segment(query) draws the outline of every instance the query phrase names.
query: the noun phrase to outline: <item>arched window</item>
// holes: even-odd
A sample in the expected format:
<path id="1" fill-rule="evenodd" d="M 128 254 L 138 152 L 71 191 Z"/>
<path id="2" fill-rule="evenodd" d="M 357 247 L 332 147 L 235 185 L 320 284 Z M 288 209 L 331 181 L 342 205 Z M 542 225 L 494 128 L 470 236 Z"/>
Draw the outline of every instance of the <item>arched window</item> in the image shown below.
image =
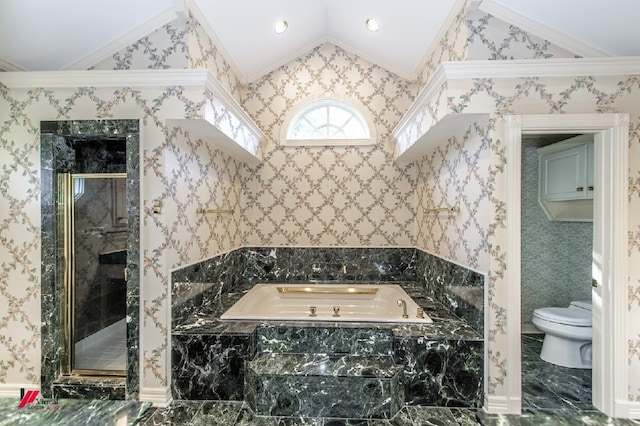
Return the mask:
<path id="1" fill-rule="evenodd" d="M 333 95 L 329 95 L 319 99 L 315 98 L 309 100 L 296 109 L 283 127 L 285 131 L 281 138 L 283 145 L 292 146 L 358 145 L 373 145 L 376 141 L 373 123 L 364 116 L 353 103 L 340 99 Z"/>

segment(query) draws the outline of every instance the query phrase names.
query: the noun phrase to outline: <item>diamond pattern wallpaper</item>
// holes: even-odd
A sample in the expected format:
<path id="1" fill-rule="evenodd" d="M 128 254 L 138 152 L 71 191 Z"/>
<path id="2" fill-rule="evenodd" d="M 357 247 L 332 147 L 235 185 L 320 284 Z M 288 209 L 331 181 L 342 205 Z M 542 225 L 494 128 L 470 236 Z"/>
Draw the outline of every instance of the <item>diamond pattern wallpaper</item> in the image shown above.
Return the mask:
<path id="1" fill-rule="evenodd" d="M 489 168 L 489 147 L 490 141 L 487 128 L 478 123 L 449 138 L 446 143 L 426 155 L 418 163 L 419 171 L 416 193 L 418 202 L 416 218 L 418 246 L 426 251 L 474 270 L 485 272 L 489 269 L 488 251 L 489 195 L 489 178 L 486 173 Z M 459 212 L 439 211 L 431 211 L 435 209 L 457 207 Z"/>
<path id="2" fill-rule="evenodd" d="M 466 60 L 495 60 L 528 59 L 571 58 L 578 56 L 549 42 L 526 32 L 520 28 L 500 20 L 489 14 L 477 10 L 469 12 L 466 16 L 466 22 L 468 42 L 468 49 Z"/>
<path id="3" fill-rule="evenodd" d="M 185 18 L 179 18 L 165 25 L 143 38 L 94 65 L 90 69 L 103 70 L 157 69 L 186 69 L 189 65 L 189 57 L 187 49 L 188 39 L 188 24 Z"/>
<path id="4" fill-rule="evenodd" d="M 242 164 L 188 134 L 166 124 L 165 119 L 200 111 L 202 97 L 179 87 L 137 90 L 126 87 L 107 89 L 90 88 L 10 90 L 0 83 L 0 298 L 0 389 L 40 382 L 40 194 L 39 121 L 56 119 L 137 118 L 141 120 L 141 197 L 143 201 L 141 303 L 141 389 L 166 390 L 170 379 L 169 318 L 170 271 L 243 245 L 308 246 L 419 246 L 435 255 L 487 274 L 488 318 L 489 396 L 505 396 L 505 382 L 509 373 L 505 356 L 509 336 L 504 315 L 508 285 L 503 276 L 508 267 L 505 250 L 505 145 L 500 128 L 504 114 L 625 112 L 630 114 L 629 169 L 629 218 L 628 341 L 629 401 L 640 401 L 640 254 L 640 76 L 463 80 L 442 88 L 412 128 L 419 135 L 446 112 L 490 112 L 488 123 L 478 122 L 449 137 L 447 141 L 414 164 L 400 166 L 394 162 L 394 143 L 390 134 L 423 86 L 427 84 L 441 60 L 549 57 L 567 53 L 488 17 L 466 16 L 467 3 L 427 57 L 415 82 L 409 82 L 332 44 L 321 45 L 242 89 L 220 52 L 192 18 L 170 24 L 99 65 L 95 69 L 124 69 L 208 67 L 259 126 L 267 138 L 260 147 L 263 163 L 257 167 Z M 290 112 L 308 96 L 334 92 L 356 100 L 376 123 L 379 140 L 374 147 L 284 148 L 277 143 L 281 127 Z M 447 203 L 461 207 L 457 216 L 426 215 L 423 210 Z M 232 210 L 222 215 L 197 215 L 196 208 L 202 206 Z M 164 208 L 156 215 L 151 207 L 152 200 L 162 200 Z"/>
<path id="5" fill-rule="evenodd" d="M 246 204 L 243 208 L 243 219 L 246 225 L 243 238 L 244 244 L 255 246 L 414 246 L 414 210 L 415 166 L 397 166 L 394 160 L 390 134 L 413 99 L 411 85 L 399 77 L 336 46 L 326 43 L 250 84 L 242 96 L 243 105 L 268 138 L 262 146 L 263 165 L 245 170 L 243 177 Z M 293 110 L 310 96 L 331 93 L 350 97 L 363 106 L 374 121 L 379 139 L 374 147 L 337 147 L 315 148 L 283 147 L 279 142 L 281 127 Z"/>

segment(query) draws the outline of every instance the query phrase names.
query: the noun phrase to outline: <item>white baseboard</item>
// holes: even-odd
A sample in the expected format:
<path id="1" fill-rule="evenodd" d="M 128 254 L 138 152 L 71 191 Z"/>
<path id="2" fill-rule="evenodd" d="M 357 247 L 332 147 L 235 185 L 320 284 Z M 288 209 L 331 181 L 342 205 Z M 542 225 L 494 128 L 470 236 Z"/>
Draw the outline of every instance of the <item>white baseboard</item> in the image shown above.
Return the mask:
<path id="1" fill-rule="evenodd" d="M 484 407 L 483 406 L 484 411 L 490 414 L 521 414 L 521 400 L 518 396 L 518 398 L 495 396 L 490 395 L 486 397 L 486 403 Z"/>
<path id="2" fill-rule="evenodd" d="M 172 398 L 171 391 L 170 387 L 164 387 L 160 388 L 142 388 L 139 393 L 138 400 L 144 402 L 150 402 L 156 407 L 166 407 L 172 402 Z"/>
<path id="3" fill-rule="evenodd" d="M 627 407 L 626 412 L 626 416 L 630 419 L 640 419 L 640 402 L 638 402 L 630 401 L 626 403 Z"/>
<path id="4" fill-rule="evenodd" d="M 20 397 L 20 392 L 23 388 L 25 391 L 36 390 L 40 391 L 40 384 L 0 384 L 0 398 L 14 398 L 19 401 Z"/>

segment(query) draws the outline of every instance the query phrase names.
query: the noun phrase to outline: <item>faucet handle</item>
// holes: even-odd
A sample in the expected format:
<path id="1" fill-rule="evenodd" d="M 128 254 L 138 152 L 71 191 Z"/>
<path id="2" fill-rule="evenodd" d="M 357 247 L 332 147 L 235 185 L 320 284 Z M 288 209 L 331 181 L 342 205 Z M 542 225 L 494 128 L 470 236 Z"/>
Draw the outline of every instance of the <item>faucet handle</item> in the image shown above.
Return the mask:
<path id="1" fill-rule="evenodd" d="M 398 299 L 397 301 L 397 305 L 400 307 L 402 307 L 402 317 L 406 319 L 407 317 L 408 319 L 407 309 L 407 305 L 405 300 L 403 299 Z"/>
<path id="2" fill-rule="evenodd" d="M 316 317 L 317 315 L 317 307 L 315 306 L 310 306 L 310 317 Z"/>
<path id="3" fill-rule="evenodd" d="M 332 316 L 337 317 L 339 317 L 340 316 L 339 311 L 340 311 L 340 307 L 338 306 L 333 306 L 334 315 Z"/>
<path id="4" fill-rule="evenodd" d="M 424 312 L 423 308 L 419 307 L 417 307 L 416 317 L 422 319 L 424 318 Z"/>

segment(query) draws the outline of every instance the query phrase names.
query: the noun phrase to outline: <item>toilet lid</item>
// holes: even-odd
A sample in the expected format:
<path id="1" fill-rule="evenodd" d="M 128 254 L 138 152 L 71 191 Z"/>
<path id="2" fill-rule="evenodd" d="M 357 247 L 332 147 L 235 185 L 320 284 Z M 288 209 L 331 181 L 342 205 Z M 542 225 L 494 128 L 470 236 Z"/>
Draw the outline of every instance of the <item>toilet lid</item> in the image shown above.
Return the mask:
<path id="1" fill-rule="evenodd" d="M 534 315 L 535 315 L 542 319 L 562 324 L 578 326 L 592 326 L 592 317 L 591 312 L 585 310 L 551 307 L 547 307 L 534 310 Z"/>

